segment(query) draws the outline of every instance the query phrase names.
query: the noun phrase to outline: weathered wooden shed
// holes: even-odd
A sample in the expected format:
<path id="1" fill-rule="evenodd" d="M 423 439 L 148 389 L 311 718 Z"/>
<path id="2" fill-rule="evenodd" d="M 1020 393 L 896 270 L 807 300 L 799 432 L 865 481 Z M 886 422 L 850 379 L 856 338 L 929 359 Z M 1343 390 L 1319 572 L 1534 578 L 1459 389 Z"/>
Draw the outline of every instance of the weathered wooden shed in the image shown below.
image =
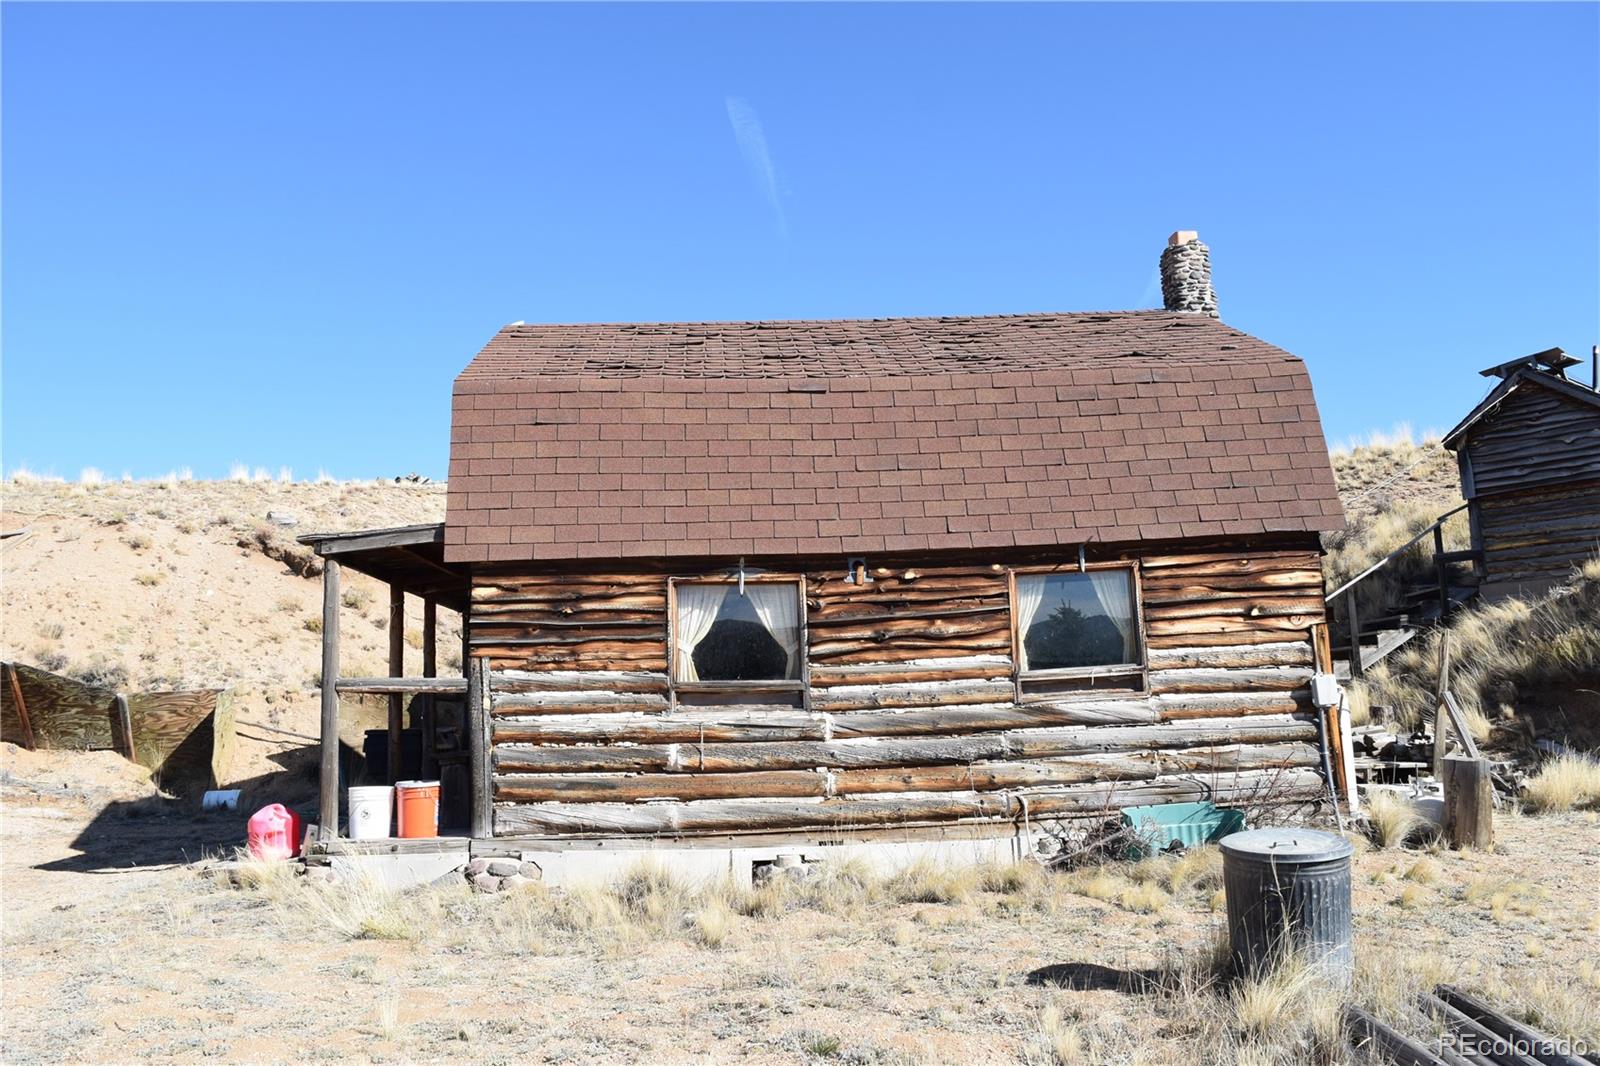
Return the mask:
<path id="1" fill-rule="evenodd" d="M 1573 568 L 1600 550 L 1600 392 L 1568 377 L 1566 371 L 1580 361 L 1555 348 L 1484 369 L 1482 375 L 1498 379 L 1488 394 L 1442 441 L 1457 454 L 1464 498 L 1468 501 L 1473 549 L 1480 553 L 1483 575 L 1480 596 L 1533 595 L 1570 576 Z"/>
<path id="2" fill-rule="evenodd" d="M 1204 245 L 1180 233 L 1162 259 L 1169 311 L 945 318 L 632 325 L 507 325 L 455 381 L 447 518 L 431 576 L 458 575 L 466 617 L 472 758 L 472 837 L 487 850 L 749 845 L 1012 836 L 1041 820 L 1104 813 L 1125 805 L 1209 797 L 1223 803 L 1301 801 L 1327 795 L 1309 679 L 1326 661 L 1319 535 L 1343 522 L 1307 372 L 1300 359 L 1216 320 Z"/>

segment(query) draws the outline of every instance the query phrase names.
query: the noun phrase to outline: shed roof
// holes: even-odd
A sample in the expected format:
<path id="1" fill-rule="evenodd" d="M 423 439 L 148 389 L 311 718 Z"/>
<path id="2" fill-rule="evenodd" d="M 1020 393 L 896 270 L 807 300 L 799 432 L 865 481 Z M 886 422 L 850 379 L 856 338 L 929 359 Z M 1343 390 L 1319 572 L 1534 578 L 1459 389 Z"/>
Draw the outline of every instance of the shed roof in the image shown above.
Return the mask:
<path id="1" fill-rule="evenodd" d="M 1443 436 L 1442 443 L 1447 449 L 1455 450 L 1459 448 L 1473 427 L 1497 410 L 1508 398 L 1525 386 L 1543 387 L 1577 403 L 1600 409 L 1600 393 L 1560 375 L 1524 365 L 1505 375 L 1475 407 L 1454 427 Z M 1483 372 L 1485 376 L 1498 368 Z"/>
<path id="2" fill-rule="evenodd" d="M 944 318 L 633 325 L 511 325 L 501 330 L 457 378 L 444 555 L 450 562 L 794 554 L 1070 544 L 1338 529 L 1343 521 L 1308 376 L 1299 358 L 1204 315 L 1146 311 Z"/>

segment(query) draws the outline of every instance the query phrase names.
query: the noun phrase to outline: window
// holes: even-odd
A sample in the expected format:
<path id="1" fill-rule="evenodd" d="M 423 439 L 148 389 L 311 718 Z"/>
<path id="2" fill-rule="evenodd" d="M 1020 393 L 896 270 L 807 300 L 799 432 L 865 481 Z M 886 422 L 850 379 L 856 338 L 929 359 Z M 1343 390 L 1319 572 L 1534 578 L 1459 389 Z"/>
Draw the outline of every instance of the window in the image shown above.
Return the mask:
<path id="1" fill-rule="evenodd" d="M 800 690 L 803 666 L 801 597 L 799 583 L 791 580 L 747 579 L 742 593 L 737 582 L 674 581 L 672 677 L 675 691 L 712 688 L 766 687 Z"/>
<path id="2" fill-rule="evenodd" d="M 1138 591 L 1132 567 L 1099 567 L 1082 570 L 1014 574 L 1013 609 L 1019 694 L 1050 695 L 1101 689 L 1142 689 L 1144 685 L 1142 635 L 1140 631 Z"/>

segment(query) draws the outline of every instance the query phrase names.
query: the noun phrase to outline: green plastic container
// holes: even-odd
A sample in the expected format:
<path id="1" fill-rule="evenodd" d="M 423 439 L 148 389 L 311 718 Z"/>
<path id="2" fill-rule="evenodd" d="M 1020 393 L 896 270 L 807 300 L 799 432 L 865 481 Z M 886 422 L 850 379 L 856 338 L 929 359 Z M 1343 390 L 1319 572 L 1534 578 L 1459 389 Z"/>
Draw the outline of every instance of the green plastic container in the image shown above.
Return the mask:
<path id="1" fill-rule="evenodd" d="M 1209 801 L 1124 808 L 1121 822 L 1134 830 L 1135 840 L 1130 846 L 1130 857 L 1138 858 L 1164 850 L 1176 839 L 1186 848 L 1199 846 L 1243 829 L 1245 820 L 1242 811 L 1219 808 Z"/>

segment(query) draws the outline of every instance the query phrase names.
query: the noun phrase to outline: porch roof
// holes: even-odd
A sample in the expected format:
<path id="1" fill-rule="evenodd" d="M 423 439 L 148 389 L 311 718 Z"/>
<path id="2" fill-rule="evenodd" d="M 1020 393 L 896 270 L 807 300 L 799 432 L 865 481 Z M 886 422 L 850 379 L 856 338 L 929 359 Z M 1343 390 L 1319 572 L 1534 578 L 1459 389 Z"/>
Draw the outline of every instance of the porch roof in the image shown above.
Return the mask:
<path id="1" fill-rule="evenodd" d="M 464 613 L 470 598 L 470 575 L 468 566 L 444 561 L 444 523 L 430 523 L 406 526 L 331 533 L 310 533 L 296 539 L 311 548 L 320 558 L 337 560 L 340 564 L 389 584 L 401 587 L 407 593 L 431 599 L 449 609 Z"/>

